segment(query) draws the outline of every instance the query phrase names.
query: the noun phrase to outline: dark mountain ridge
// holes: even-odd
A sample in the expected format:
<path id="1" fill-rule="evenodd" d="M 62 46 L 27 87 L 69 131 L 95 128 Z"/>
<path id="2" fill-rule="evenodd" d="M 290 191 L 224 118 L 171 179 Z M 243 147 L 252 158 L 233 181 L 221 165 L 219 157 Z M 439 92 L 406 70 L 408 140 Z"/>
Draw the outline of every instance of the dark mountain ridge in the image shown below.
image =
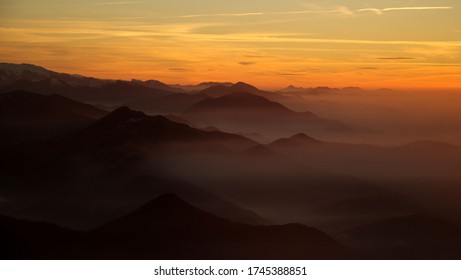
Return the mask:
<path id="1" fill-rule="evenodd" d="M 244 92 L 235 92 L 224 96 L 213 99 L 209 98 L 197 103 L 185 111 L 181 116 L 201 126 L 215 126 L 228 131 L 257 132 L 267 136 L 282 135 L 307 131 L 322 132 L 350 132 L 352 129 L 340 121 L 324 119 L 310 112 L 295 112 L 276 102 L 269 100 L 262 96 Z"/>
<path id="2" fill-rule="evenodd" d="M 89 232 L 80 232 L 63 229 L 53 225 L 13 219 L 0 215 L 0 225 L 1 243 L 8 249 L 2 251 L 3 257 L 10 259 L 346 259 L 353 258 L 353 253 L 320 231 L 300 225 L 266 226 L 254 226 L 230 222 L 210 214 L 188 204 L 174 194 L 167 194 L 157 198 L 126 215 Z"/>

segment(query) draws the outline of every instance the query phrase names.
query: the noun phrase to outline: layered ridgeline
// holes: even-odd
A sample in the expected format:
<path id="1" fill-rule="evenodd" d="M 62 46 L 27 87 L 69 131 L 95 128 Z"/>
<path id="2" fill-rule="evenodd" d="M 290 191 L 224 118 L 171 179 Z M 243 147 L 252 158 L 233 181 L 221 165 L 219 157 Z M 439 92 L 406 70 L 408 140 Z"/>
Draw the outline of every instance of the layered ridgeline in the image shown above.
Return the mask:
<path id="1" fill-rule="evenodd" d="M 346 143 L 346 136 L 356 132 L 344 123 L 326 118 L 329 114 L 314 114 L 320 101 L 310 104 L 314 110 L 292 110 L 295 101 L 306 96 L 338 96 L 358 89 L 304 91 L 292 88 L 279 92 L 266 92 L 244 83 L 207 83 L 189 86 L 170 86 L 157 81 L 123 81 L 103 80 L 53 72 L 33 65 L 0 65 L 0 119 L 1 140 L 0 147 L 0 193 L 1 235 L 11 244 L 6 247 L 10 258 L 107 258 L 107 251 L 115 258 L 350 258 L 350 254 L 339 253 L 338 244 L 319 231 L 292 223 L 300 223 L 317 228 L 361 254 L 361 258 L 457 258 L 459 250 L 457 226 L 461 225 L 459 197 L 461 150 L 458 146 L 438 141 L 414 141 L 404 145 L 383 146 Z M 264 247 L 275 248 L 264 256 L 254 253 Z M 54 244 L 45 253 L 44 244 Z M 350 99 L 352 93 L 340 98 Z M 29 220 L 58 224 L 37 223 Z"/>
<path id="2" fill-rule="evenodd" d="M 0 92 L 7 92 L 20 90 L 44 94 L 59 94 L 80 101 L 91 104 L 106 110 L 112 110 L 121 106 L 128 106 L 134 109 L 141 110 L 149 114 L 170 114 L 188 116 L 192 122 L 196 121 L 198 125 L 206 127 L 211 126 L 237 133 L 251 134 L 258 133 L 265 137 L 273 139 L 291 134 L 302 132 L 318 133 L 328 135 L 346 133 L 353 133 L 353 129 L 340 121 L 328 119 L 309 112 L 295 112 L 279 103 L 294 98 L 288 98 L 281 93 L 262 91 L 253 86 L 240 82 L 234 84 L 228 83 L 206 83 L 189 87 L 170 86 L 155 80 L 145 81 L 133 80 L 129 81 L 115 80 L 105 80 L 55 72 L 41 67 L 27 64 L 14 64 L 0 63 Z"/>
<path id="3" fill-rule="evenodd" d="M 262 96 L 244 92 L 235 92 L 218 98 L 209 98 L 199 102 L 184 112 L 181 116 L 193 122 L 203 126 L 207 126 L 212 125 L 228 131 L 232 131 L 236 132 L 241 131 L 248 133 L 253 132 L 257 132 L 270 137 L 274 137 L 309 131 L 315 133 L 320 131 L 334 133 L 338 133 L 351 132 L 352 129 L 345 124 L 339 121 L 326 119 L 318 116 L 310 112 L 295 112 L 277 102 L 271 101 Z"/>
<path id="4" fill-rule="evenodd" d="M 0 126 L 3 136 L 0 140 L 0 146 L 15 143 L 19 141 L 27 141 L 50 138 L 71 130 L 85 127 L 107 114 L 107 112 L 93 106 L 79 102 L 70 99 L 56 94 L 50 95 L 44 95 L 22 91 L 14 91 L 8 93 L 0 94 Z"/>
<path id="5" fill-rule="evenodd" d="M 170 154 L 191 155 L 205 153 L 230 155 L 258 144 L 241 136 L 216 131 L 210 132 L 192 128 L 186 125 L 174 122 L 162 116 L 147 116 L 141 112 L 122 107 L 90 125 L 47 140 L 10 146 L 2 149 L 1 165 L 6 167 L 0 171 L 1 195 L 4 200 L 0 205 L 2 212 L 31 218 L 51 221 L 78 228 L 87 228 L 125 212 L 138 206 L 151 197 L 167 192 L 175 192 L 205 209 L 234 220 L 252 223 L 265 223 L 258 216 L 195 186 L 181 181 L 173 176 L 166 176 L 165 166 L 161 163 L 151 164 L 150 159 Z"/>
<path id="6" fill-rule="evenodd" d="M 189 204 L 174 194 L 166 194 L 146 203 L 133 211 L 87 232 L 69 230 L 52 224 L 21 220 L 0 216 L 0 230 L 2 249 L 0 257 L 10 259 L 281 259 L 348 259 L 356 257 L 352 252 L 320 231 L 297 224 L 274 226 L 258 226 L 232 222 L 206 212 Z"/>

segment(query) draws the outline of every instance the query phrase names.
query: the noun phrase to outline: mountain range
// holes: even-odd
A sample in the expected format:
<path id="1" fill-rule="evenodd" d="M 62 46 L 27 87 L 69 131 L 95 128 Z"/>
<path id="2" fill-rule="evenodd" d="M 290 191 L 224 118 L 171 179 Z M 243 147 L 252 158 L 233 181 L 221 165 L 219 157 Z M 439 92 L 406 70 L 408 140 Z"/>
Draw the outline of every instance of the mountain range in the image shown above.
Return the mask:
<path id="1" fill-rule="evenodd" d="M 145 204 L 124 216 L 117 218 L 90 231 L 83 232 L 66 229 L 52 224 L 22 220 L 0 216 L 0 232 L 2 248 L 1 257 L 11 259 L 280 259 L 347 259 L 354 258 L 354 253 L 318 230 L 295 224 L 276 226 L 257 226 L 231 222 L 206 212 L 189 204 L 174 194 L 165 194 Z"/>
<path id="2" fill-rule="evenodd" d="M 449 143 L 416 137 L 398 144 L 379 145 L 360 141 L 368 133 L 384 138 L 382 133 L 364 131 L 331 110 L 318 110 L 320 102 L 335 102 L 340 98 L 344 104 L 354 100 L 366 105 L 368 97 L 374 99 L 368 92 L 355 88 L 334 89 L 317 87 L 314 94 L 295 87 L 277 92 L 264 91 L 243 82 L 233 83 L 209 82 L 191 86 L 169 85 L 156 80 L 106 80 L 55 72 L 38 66 L 0 63 L 0 207 L 0 240 L 2 257 L 12 259 L 353 259 L 458 259 L 461 255 L 461 220 L 460 193 L 461 147 Z M 293 104 L 313 100 L 308 111 L 294 108 Z M 355 114 L 358 110 L 374 110 L 365 106 L 352 107 Z M 401 110 L 395 121 L 407 117 Z M 379 122 L 370 131 L 379 131 Z"/>
<path id="3" fill-rule="evenodd" d="M 285 96 L 272 92 L 260 90 L 253 86 L 242 82 L 233 84 L 227 83 L 204 83 L 200 85 L 203 89 L 196 91 L 188 92 L 175 86 L 170 86 L 155 80 L 144 81 L 134 80 L 129 81 L 115 80 L 103 80 L 75 75 L 54 72 L 41 67 L 27 64 L 14 64 L 0 63 L 0 92 L 9 92 L 19 90 L 43 94 L 58 94 L 79 101 L 94 105 L 106 111 L 111 111 L 121 106 L 125 106 L 154 115 L 189 115 L 192 119 L 187 121 L 197 120 L 201 126 L 215 126 L 220 129 L 247 134 L 252 133 L 259 133 L 264 137 L 272 139 L 299 132 L 326 133 L 351 133 L 354 129 L 340 121 L 327 119 L 308 112 L 297 113 L 277 102 L 285 100 Z M 222 111 L 223 115 L 216 118 L 213 107 Z M 232 110 L 238 109 L 241 116 L 238 120 Z"/>

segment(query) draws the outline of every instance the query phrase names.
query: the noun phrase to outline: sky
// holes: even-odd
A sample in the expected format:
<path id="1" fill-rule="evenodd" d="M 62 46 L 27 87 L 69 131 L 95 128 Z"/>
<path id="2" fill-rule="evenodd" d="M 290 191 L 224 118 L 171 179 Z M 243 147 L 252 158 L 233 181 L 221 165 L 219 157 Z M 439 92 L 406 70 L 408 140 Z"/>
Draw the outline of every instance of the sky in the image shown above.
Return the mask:
<path id="1" fill-rule="evenodd" d="M 336 87 L 357 86 L 368 88 L 461 88 L 461 0 L 339 0 L 313 1 L 291 0 L 155 0 L 151 1 L 121 0 L 90 0 L 72 1 L 50 0 L 0 0 L 0 61 L 15 63 L 31 63 L 56 71 L 111 79 L 154 79 L 169 83 L 192 84 L 207 81 L 243 81 L 265 88 L 280 88 L 292 85 L 303 87 L 328 86 Z"/>

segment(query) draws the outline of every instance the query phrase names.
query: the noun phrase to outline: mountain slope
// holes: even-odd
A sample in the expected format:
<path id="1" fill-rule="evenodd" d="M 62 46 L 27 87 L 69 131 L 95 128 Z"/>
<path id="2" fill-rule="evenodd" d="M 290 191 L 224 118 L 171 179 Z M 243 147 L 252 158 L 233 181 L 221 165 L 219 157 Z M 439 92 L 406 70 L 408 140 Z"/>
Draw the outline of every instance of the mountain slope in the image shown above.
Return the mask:
<path id="1" fill-rule="evenodd" d="M 346 259 L 353 258 L 353 253 L 320 231 L 300 225 L 266 226 L 254 226 L 229 222 L 190 205 L 175 195 L 167 194 L 154 199 L 133 212 L 89 232 L 80 232 L 67 230 L 54 225 L 14 219 L 0 216 L 0 242 L 6 250 L 1 251 L 3 256 L 11 259 Z M 43 247 L 45 243 L 48 250 Z"/>
<path id="2" fill-rule="evenodd" d="M 143 100 L 139 101 L 134 101 L 127 103 L 127 106 L 140 110 L 148 114 L 155 115 L 162 114 L 160 115 L 171 114 L 179 114 L 188 108 L 201 101 L 209 97 L 209 96 L 203 93 L 192 94 L 180 93 L 173 93 L 157 98 L 151 102 L 146 103 Z"/>
<path id="3" fill-rule="evenodd" d="M 153 102 L 156 98 L 177 92 L 179 89 L 172 88 L 158 81 L 148 81 L 144 82 L 135 80 L 131 81 L 111 80 L 98 79 L 76 75 L 54 72 L 38 66 L 27 64 L 16 64 L 0 63 L 0 92 L 6 92 L 20 90 L 44 94 L 60 94 L 76 100 L 91 104 L 102 105 L 108 108 L 119 107 L 131 102 L 138 102 L 135 104 L 144 104 Z"/>
<path id="4" fill-rule="evenodd" d="M 192 149 L 202 147 L 209 151 L 214 150 L 223 152 L 227 149 L 234 151 L 241 151 L 256 145 L 257 143 L 242 136 L 233 134 L 216 131 L 209 132 L 193 128 L 184 124 L 174 122 L 163 116 L 148 116 L 141 112 L 132 110 L 127 107 L 121 107 L 100 120 L 86 130 L 77 135 L 86 141 L 99 141 L 99 145 L 120 145 L 124 143 L 131 145 L 155 145 L 159 144 L 182 145 L 187 145 Z"/>
<path id="5" fill-rule="evenodd" d="M 185 111 L 181 116 L 199 125 L 206 126 L 212 125 L 228 131 L 257 132 L 267 135 L 273 136 L 310 131 L 318 132 L 322 131 L 327 132 L 342 132 L 351 130 L 346 125 L 338 121 L 324 119 L 309 112 L 298 113 L 291 110 L 276 102 L 271 101 L 261 96 L 243 92 L 229 94 L 215 99 L 206 99 L 196 104 Z"/>
<path id="6" fill-rule="evenodd" d="M 230 84 L 219 84 L 213 85 L 213 84 L 209 87 L 200 92 L 214 97 L 221 97 L 230 94 L 238 92 L 252 93 L 254 94 L 263 92 L 251 85 L 247 84 L 243 82 L 237 82 L 239 83 L 228 85 Z"/>
<path id="7" fill-rule="evenodd" d="M 233 220 L 251 223 L 264 223 L 265 221 L 256 215 L 193 185 L 182 182 L 174 177 L 171 180 L 165 170 L 167 164 L 161 157 L 167 155 L 212 154 L 217 153 L 234 154 L 233 149 L 239 151 L 257 144 L 241 136 L 217 132 L 207 132 L 174 122 L 160 116 L 149 117 L 141 112 L 133 111 L 125 107 L 118 109 L 86 128 L 73 131 L 46 141 L 13 146 L 1 151 L 0 163 L 6 167 L 0 170 L 0 184 L 5 187 L 0 190 L 0 195 L 8 202 L 0 204 L 1 213 L 18 215 L 34 219 L 44 219 L 77 228 L 86 228 L 97 223 L 119 215 L 146 201 L 146 197 L 150 197 L 167 192 L 179 193 L 191 202 L 213 212 L 218 213 Z"/>
<path id="8" fill-rule="evenodd" d="M 24 122 L 47 122 L 54 123 L 74 121 L 95 120 L 104 116 L 106 112 L 90 105 L 75 101 L 59 95 L 44 95 L 21 91 L 5 93 L 0 95 L 0 121 L 20 122 L 24 125 Z"/>
<path id="9" fill-rule="evenodd" d="M 105 115 L 107 112 L 86 104 L 75 101 L 59 95 L 43 95 L 21 91 L 8 92 L 0 95 L 0 129 L 4 135 L 0 140 L 0 146 L 21 142 L 45 139 L 76 129 L 85 127 L 89 125 Z"/>

